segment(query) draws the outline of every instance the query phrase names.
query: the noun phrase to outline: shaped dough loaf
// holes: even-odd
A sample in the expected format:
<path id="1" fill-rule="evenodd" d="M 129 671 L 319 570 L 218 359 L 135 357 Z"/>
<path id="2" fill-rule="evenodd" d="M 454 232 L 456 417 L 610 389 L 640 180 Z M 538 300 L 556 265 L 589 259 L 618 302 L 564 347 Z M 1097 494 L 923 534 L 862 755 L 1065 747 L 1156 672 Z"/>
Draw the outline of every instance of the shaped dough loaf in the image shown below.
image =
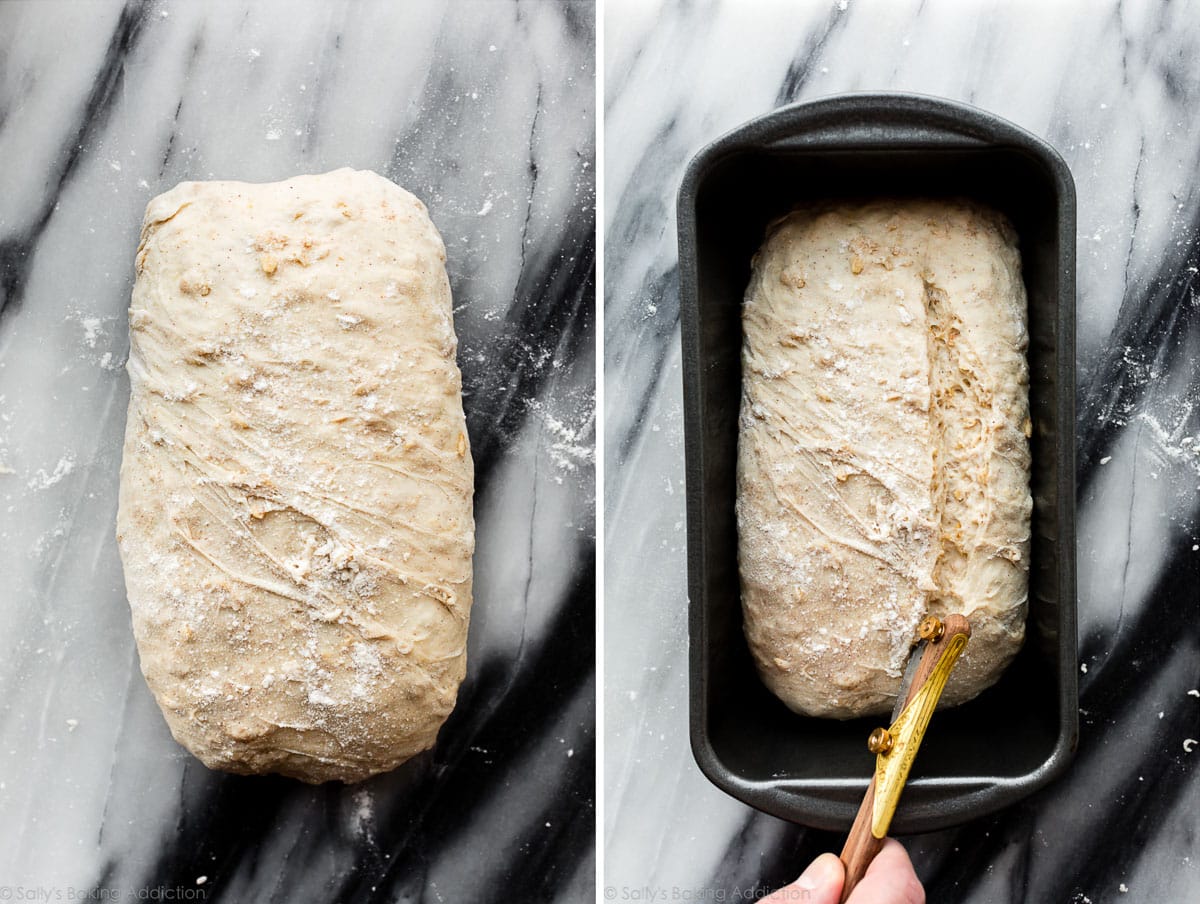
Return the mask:
<path id="1" fill-rule="evenodd" d="M 897 695 L 908 650 L 922 615 L 959 612 L 970 618 L 974 634 L 943 695 L 946 706 L 970 699 L 995 681 L 1024 641 L 1030 524 L 1026 302 L 1014 232 L 998 214 L 965 202 L 883 201 L 859 205 L 825 205 L 797 211 L 776 224 L 755 260 L 744 306 L 743 393 L 739 432 L 738 495 L 739 556 L 746 635 L 762 679 L 791 709 L 807 715 L 844 718 L 888 712 Z"/>
<path id="2" fill-rule="evenodd" d="M 453 706 L 464 671 L 473 555 L 473 467 L 468 448 L 443 243 L 419 200 L 375 173 L 344 170 L 269 184 L 189 181 L 150 201 L 145 214 L 130 313 L 130 403 L 121 480 L 118 536 L 143 672 L 176 739 L 210 767 L 241 773 L 278 772 L 311 782 L 364 779 L 429 748 Z"/>

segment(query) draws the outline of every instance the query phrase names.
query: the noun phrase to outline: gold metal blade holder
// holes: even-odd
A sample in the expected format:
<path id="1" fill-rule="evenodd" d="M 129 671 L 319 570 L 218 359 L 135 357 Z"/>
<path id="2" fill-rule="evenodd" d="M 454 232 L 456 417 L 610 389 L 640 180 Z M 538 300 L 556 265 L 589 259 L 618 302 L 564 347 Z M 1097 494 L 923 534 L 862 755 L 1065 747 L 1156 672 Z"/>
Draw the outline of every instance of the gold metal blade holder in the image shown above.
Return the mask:
<path id="1" fill-rule="evenodd" d="M 879 839 L 885 838 L 918 750 L 951 672 L 967 643 L 969 636 L 969 627 L 964 631 L 957 631 L 947 640 L 926 680 L 918 686 L 915 693 L 889 728 L 876 728 L 868 738 L 868 748 L 876 754 L 875 787 L 871 826 L 872 834 Z M 945 635 L 945 624 L 934 616 L 928 616 L 920 625 L 919 632 L 922 640 L 927 643 L 940 641 Z"/>

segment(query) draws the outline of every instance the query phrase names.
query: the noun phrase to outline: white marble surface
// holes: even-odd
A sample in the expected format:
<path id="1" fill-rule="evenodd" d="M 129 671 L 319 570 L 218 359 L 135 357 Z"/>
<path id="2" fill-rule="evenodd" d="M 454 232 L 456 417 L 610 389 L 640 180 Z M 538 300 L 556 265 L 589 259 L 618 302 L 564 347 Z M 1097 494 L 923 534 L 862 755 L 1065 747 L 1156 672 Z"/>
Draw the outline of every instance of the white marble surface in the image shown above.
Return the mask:
<path id="1" fill-rule="evenodd" d="M 1183 742 L 1200 736 L 1200 663 L 1200 245 L 1200 3 L 904 0 L 655 2 L 608 0 L 604 16 L 605 124 L 605 644 L 605 884 L 618 901 L 630 893 L 725 893 L 790 880 L 819 850 L 840 848 L 842 838 L 803 830 L 754 812 L 711 786 L 695 766 L 688 745 L 685 533 L 675 194 L 686 163 L 701 146 L 748 119 L 787 102 L 854 90 L 907 90 L 967 101 L 1004 116 L 1056 145 L 1071 166 L 1078 188 L 1078 539 L 1081 694 L 1081 750 L 1069 774 L 1044 792 L 990 819 L 907 841 L 932 901 L 1182 901 L 1200 898 L 1197 756 Z"/>
<path id="2" fill-rule="evenodd" d="M 205 900 L 590 900 L 594 883 L 593 589 L 594 543 L 594 7 L 581 3 L 193 2 L 18 2 L 0 3 L 0 635 L 6 651 L 0 674 L 0 887 L 72 889 L 200 888 Z M 126 312 L 142 209 L 149 198 L 184 179 L 272 180 L 342 166 L 377 169 L 423 198 L 446 240 L 477 479 L 476 595 L 467 680 L 436 751 L 360 788 L 308 788 L 286 780 L 231 778 L 210 773 L 173 742 L 138 670 L 113 529 L 126 398 Z"/>

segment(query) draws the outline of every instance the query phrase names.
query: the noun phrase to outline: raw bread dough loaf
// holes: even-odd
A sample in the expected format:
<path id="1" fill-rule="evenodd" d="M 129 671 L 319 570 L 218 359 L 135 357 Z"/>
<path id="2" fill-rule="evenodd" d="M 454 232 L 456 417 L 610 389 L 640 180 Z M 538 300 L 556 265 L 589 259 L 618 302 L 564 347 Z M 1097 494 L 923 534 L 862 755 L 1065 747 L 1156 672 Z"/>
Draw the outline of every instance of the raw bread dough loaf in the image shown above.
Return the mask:
<path id="1" fill-rule="evenodd" d="M 464 671 L 473 553 L 473 467 L 468 448 L 443 243 L 420 200 L 375 173 L 344 170 L 271 184 L 189 181 L 151 200 L 145 213 L 130 312 L 130 403 L 121 478 L 118 536 L 143 672 L 176 739 L 211 768 L 243 773 L 279 772 L 307 781 L 356 781 L 388 769 L 430 747 L 453 706 Z"/>
<path id="2" fill-rule="evenodd" d="M 738 463 L 739 556 L 746 635 L 763 681 L 794 711 L 815 716 L 847 718 L 891 710 L 917 624 L 925 614 L 964 613 L 972 623 L 973 636 L 943 695 L 946 706 L 966 701 L 993 683 L 1017 652 L 1024 638 L 1030 525 L 1026 303 L 1014 230 L 999 214 L 970 203 L 916 200 L 817 206 L 795 212 L 774 225 L 755 260 L 744 307 L 743 385 Z"/>

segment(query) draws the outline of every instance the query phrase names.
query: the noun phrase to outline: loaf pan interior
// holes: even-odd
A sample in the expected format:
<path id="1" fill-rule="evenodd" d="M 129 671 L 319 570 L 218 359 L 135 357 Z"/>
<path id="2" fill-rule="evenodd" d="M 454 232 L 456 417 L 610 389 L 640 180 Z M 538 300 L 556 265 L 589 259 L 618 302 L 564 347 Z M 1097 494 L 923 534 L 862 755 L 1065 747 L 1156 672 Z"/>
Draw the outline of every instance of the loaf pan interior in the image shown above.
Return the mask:
<path id="1" fill-rule="evenodd" d="M 740 389 L 741 304 L 752 260 L 769 222 L 804 201 L 892 196 L 953 196 L 977 199 L 1007 213 L 1018 232 L 1029 307 L 1034 512 L 1027 638 L 1023 650 L 995 686 L 964 706 L 936 713 L 892 826 L 896 833 L 931 831 L 1004 807 L 1046 783 L 1068 764 L 1077 740 L 1076 613 L 1074 562 L 1074 186 L 1068 169 L 1052 149 L 1009 123 L 968 107 L 911 95 L 849 95 L 775 111 L 712 144 L 694 159 L 680 191 L 679 208 L 689 547 L 691 743 L 700 767 L 717 786 L 765 812 L 820 828 L 847 830 L 875 765 L 864 741 L 882 718 L 838 722 L 794 715 L 762 685 L 743 636 L 736 556 L 735 470 Z"/>

